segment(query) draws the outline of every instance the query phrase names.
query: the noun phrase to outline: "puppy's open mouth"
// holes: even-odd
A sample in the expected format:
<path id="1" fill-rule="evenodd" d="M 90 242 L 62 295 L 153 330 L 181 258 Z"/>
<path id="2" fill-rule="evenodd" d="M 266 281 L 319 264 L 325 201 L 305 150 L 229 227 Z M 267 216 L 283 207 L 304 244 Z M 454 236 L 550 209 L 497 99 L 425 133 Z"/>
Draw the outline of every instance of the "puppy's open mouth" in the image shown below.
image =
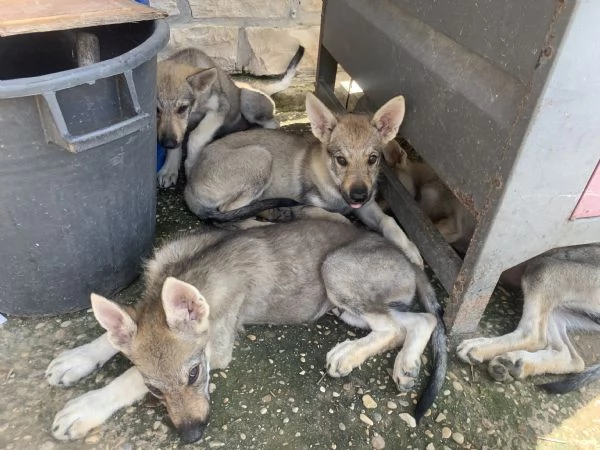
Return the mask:
<path id="1" fill-rule="evenodd" d="M 358 201 L 356 200 L 352 200 L 346 192 L 342 191 L 340 191 L 345 202 L 353 209 L 358 209 L 365 205 L 371 198 L 372 194 L 373 193 L 369 193 L 369 195 L 363 200 Z"/>

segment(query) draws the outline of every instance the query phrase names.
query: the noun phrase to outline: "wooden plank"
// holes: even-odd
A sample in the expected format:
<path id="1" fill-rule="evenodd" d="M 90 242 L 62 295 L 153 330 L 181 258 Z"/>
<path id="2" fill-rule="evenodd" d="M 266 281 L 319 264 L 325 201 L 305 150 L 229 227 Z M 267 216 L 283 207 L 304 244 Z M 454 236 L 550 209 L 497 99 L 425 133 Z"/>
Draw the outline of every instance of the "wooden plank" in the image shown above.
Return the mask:
<path id="1" fill-rule="evenodd" d="M 383 194 L 398 221 L 410 239 L 415 243 L 424 259 L 434 272 L 448 293 L 451 293 L 463 261 L 446 241 L 400 182 L 393 171 L 383 160 L 381 166 L 386 182 L 383 187 Z"/>
<path id="2" fill-rule="evenodd" d="M 51 31 L 130 22 L 159 19 L 168 16 L 165 12 L 137 3 L 132 0 L 47 0 L 36 2 L 32 2 L 9 0 L 0 0 L 0 37 L 20 34 Z"/>

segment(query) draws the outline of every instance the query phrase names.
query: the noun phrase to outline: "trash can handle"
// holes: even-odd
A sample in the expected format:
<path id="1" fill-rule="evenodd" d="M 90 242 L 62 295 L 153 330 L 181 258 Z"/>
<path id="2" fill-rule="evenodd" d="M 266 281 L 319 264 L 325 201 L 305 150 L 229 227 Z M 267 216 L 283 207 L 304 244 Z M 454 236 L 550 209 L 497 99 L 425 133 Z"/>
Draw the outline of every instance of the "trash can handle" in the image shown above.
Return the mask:
<path id="1" fill-rule="evenodd" d="M 129 92 L 133 107 L 136 115 L 132 117 L 108 126 L 85 134 L 74 136 L 69 132 L 60 106 L 56 97 L 56 92 L 46 92 L 42 94 L 47 106 L 46 111 L 42 110 L 42 118 L 47 139 L 73 153 L 78 153 L 110 142 L 133 133 L 150 125 L 151 115 L 142 111 L 139 102 L 131 69 L 123 72 Z"/>

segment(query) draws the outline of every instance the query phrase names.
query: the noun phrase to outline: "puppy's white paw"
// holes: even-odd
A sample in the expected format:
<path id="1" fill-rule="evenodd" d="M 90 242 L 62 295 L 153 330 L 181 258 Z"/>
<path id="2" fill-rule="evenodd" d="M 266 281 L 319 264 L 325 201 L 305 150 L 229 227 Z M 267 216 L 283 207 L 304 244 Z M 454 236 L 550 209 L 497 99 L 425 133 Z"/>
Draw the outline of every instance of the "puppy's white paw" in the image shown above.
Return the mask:
<path id="1" fill-rule="evenodd" d="M 424 262 L 420 253 L 418 249 L 415 245 L 411 243 L 412 244 L 409 248 L 405 249 L 405 253 L 409 260 L 413 263 L 420 267 L 422 270 L 424 267 Z"/>
<path id="2" fill-rule="evenodd" d="M 354 341 L 347 340 L 338 344 L 327 353 L 326 362 L 327 371 L 330 376 L 336 378 L 347 376 L 354 368 L 362 363 L 362 360 L 358 361 L 356 352 L 354 351 L 355 345 Z"/>
<path id="3" fill-rule="evenodd" d="M 105 394 L 101 388 L 87 393 L 68 402 L 63 409 L 56 414 L 52 428 L 52 433 L 55 438 L 59 440 L 63 440 L 82 439 L 92 429 L 102 424 L 112 415 L 115 410 L 110 403 L 110 397 Z"/>
<path id="4" fill-rule="evenodd" d="M 421 364 L 419 359 L 410 359 L 403 355 L 401 351 L 396 358 L 392 374 L 392 377 L 399 391 L 408 391 L 412 389 L 419 374 Z"/>
<path id="5" fill-rule="evenodd" d="M 62 386 L 69 386 L 96 370 L 100 368 L 103 362 L 99 360 L 92 350 L 90 344 L 86 344 L 63 352 L 50 362 L 45 374 L 47 380 L 51 385 Z"/>
<path id="6" fill-rule="evenodd" d="M 485 359 L 478 351 L 479 347 L 485 346 L 490 339 L 488 338 L 476 338 L 462 341 L 457 348 L 457 356 L 463 361 L 472 365 L 478 364 L 482 363 Z"/>
<path id="7" fill-rule="evenodd" d="M 173 170 L 165 165 L 159 170 L 158 175 L 158 183 L 161 188 L 167 188 L 173 186 L 177 183 L 178 175 L 178 170 Z"/>

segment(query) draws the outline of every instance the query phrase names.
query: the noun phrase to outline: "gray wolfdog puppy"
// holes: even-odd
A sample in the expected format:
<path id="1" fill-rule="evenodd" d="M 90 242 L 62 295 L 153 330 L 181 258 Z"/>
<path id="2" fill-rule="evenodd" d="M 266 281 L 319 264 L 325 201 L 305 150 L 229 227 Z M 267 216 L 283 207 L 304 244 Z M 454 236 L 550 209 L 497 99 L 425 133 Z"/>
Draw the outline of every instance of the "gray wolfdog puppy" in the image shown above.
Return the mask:
<path id="1" fill-rule="evenodd" d="M 561 248 L 543 254 L 528 262 L 522 280 L 524 303 L 522 317 L 515 331 L 500 337 L 464 340 L 457 348 L 459 358 L 471 364 L 489 361 L 489 372 L 494 379 L 502 381 L 512 378 L 521 379 L 529 376 L 545 374 L 574 374 L 561 381 L 541 385 L 550 392 L 568 392 L 600 378 L 600 364 L 584 369 L 584 362 L 569 339 L 566 331 L 576 329 L 600 332 L 600 243 Z"/>
<path id="2" fill-rule="evenodd" d="M 407 237 L 392 217 L 385 215 L 374 199 L 379 172 L 381 154 L 384 146 L 395 137 L 404 116 L 405 106 L 403 96 L 395 97 L 382 106 L 372 117 L 360 114 L 345 114 L 337 117 L 309 92 L 306 97 L 306 109 L 314 136 L 298 136 L 279 130 L 256 129 L 229 135 L 212 143 L 198 152 L 197 162 L 190 171 L 184 197 L 190 210 L 201 218 L 219 221 L 228 221 L 251 217 L 266 209 L 290 205 L 289 201 L 312 206 L 301 210 L 304 216 L 346 220 L 339 214 L 354 212 L 365 225 L 379 232 L 404 251 L 412 262 L 422 267 L 423 261 L 416 246 Z"/>
<path id="3" fill-rule="evenodd" d="M 186 168 L 194 164 L 195 152 L 214 139 L 236 131 L 242 131 L 254 126 L 277 129 L 279 125 L 274 116 L 275 107 L 270 95 L 289 87 L 305 49 L 301 45 L 290 62 L 284 74 L 274 79 L 257 81 L 251 86 L 245 83 L 237 83 L 208 56 L 200 50 L 192 48 L 184 49 L 158 63 L 157 86 L 157 127 L 158 141 L 167 151 L 167 160 L 157 175 L 160 187 L 168 187 L 175 184 L 177 180 L 182 156 L 182 147 L 187 130 L 189 132 Z"/>
<path id="4" fill-rule="evenodd" d="M 420 357 L 431 336 L 434 367 L 424 392 L 416 406 L 415 417 L 420 419 L 433 402 L 444 381 L 447 361 L 447 344 L 441 309 L 431 285 L 422 270 L 408 261 L 402 252 L 377 234 L 346 224 L 312 219 L 239 231 L 210 229 L 184 235 L 164 245 L 147 264 L 145 274 L 145 292 L 135 307 L 125 307 L 92 293 L 92 305 L 95 316 L 108 333 L 90 343 L 63 353 L 50 363 L 46 375 L 50 384 L 68 386 L 100 367 L 117 352 L 121 350 L 135 365 L 106 386 L 70 401 L 55 417 L 52 434 L 58 439 L 80 439 L 91 429 L 101 424 L 118 409 L 133 403 L 149 391 L 163 402 L 173 423 L 187 443 L 201 439 L 209 414 L 209 368 L 224 368 L 231 362 L 236 332 L 245 324 L 290 324 L 314 321 L 336 306 L 341 312 L 340 319 L 372 330 L 364 337 L 339 343 L 326 354 L 327 373 L 333 377 L 345 376 L 373 355 L 402 346 L 395 360 L 392 377 L 400 390 L 411 389 L 420 369 Z M 410 312 L 415 293 L 426 312 Z"/>

